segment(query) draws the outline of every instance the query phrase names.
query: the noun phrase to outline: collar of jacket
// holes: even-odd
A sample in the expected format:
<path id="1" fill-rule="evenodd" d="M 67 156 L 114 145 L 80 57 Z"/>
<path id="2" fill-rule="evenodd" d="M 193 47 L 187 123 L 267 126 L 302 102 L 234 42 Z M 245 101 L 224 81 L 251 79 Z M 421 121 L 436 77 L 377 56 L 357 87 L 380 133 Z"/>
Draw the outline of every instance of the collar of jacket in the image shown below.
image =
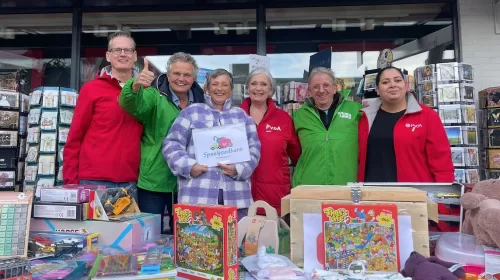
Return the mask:
<path id="1" fill-rule="evenodd" d="M 361 109 L 362 112 L 364 112 L 367 118 L 368 122 L 368 126 L 369 130 L 370 130 L 377 114 L 382 105 L 382 102 L 380 98 L 376 98 L 368 107 Z M 408 101 L 407 108 L 405 114 L 411 114 L 418 113 L 423 110 L 422 109 L 420 105 L 413 95 L 414 94 L 407 94 L 407 103 Z"/>
<path id="2" fill-rule="evenodd" d="M 416 99 L 413 95 L 414 94 L 407 94 L 406 98 L 407 100 L 407 108 L 405 114 L 408 114 L 417 113 L 423 110 L 420 106 L 420 105 Z M 382 106 L 382 102 L 380 98 L 377 98 L 367 107 L 360 110 L 366 113 L 366 114 L 370 114 L 377 113 L 381 107 Z"/>
<path id="3" fill-rule="evenodd" d="M 112 70 L 111 65 L 109 65 L 105 67 L 101 69 L 101 70 L 96 76 L 96 78 L 104 79 L 109 80 L 116 79 L 116 78 L 112 76 Z M 139 74 L 139 73 L 134 67 L 132 70 L 132 78 L 138 76 Z M 120 81 L 123 82 L 127 82 L 125 81 Z"/>
<path id="4" fill-rule="evenodd" d="M 230 97 L 224 102 L 223 107 L 223 111 L 227 111 L 231 109 L 232 107 L 232 98 Z M 213 104 L 212 99 L 207 93 L 205 96 L 205 104 L 206 104 L 211 108 L 215 110 L 217 110 Z"/>
<path id="5" fill-rule="evenodd" d="M 170 91 L 170 87 L 168 79 L 166 74 L 160 74 L 156 79 L 151 86 L 157 88 L 157 89 L 162 95 L 166 96 L 169 101 L 172 101 L 172 94 L 174 94 Z M 204 94 L 203 90 L 196 81 L 192 84 L 191 90 L 193 94 L 193 103 L 204 103 Z"/>
<path id="6" fill-rule="evenodd" d="M 272 98 L 268 98 L 266 101 L 268 106 L 267 111 L 264 117 L 265 118 L 267 117 L 265 116 L 271 115 L 274 110 L 276 110 L 276 106 Z M 241 105 L 241 107 L 248 115 L 250 114 L 249 109 L 251 105 L 251 99 L 248 97 L 244 99 Z"/>

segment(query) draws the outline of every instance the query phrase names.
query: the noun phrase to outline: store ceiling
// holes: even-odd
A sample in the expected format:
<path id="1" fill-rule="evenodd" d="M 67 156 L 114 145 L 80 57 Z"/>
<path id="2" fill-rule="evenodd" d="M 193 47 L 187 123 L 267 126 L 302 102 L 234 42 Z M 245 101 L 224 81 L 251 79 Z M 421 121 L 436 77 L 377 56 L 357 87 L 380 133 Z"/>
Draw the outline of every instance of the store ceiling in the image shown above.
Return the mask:
<path id="1" fill-rule="evenodd" d="M 271 29 L 289 29 L 330 28 L 334 31 L 342 31 L 349 27 L 370 30 L 379 27 L 396 26 L 409 26 L 422 24 L 449 25 L 451 19 L 447 18 L 442 19 L 438 18 L 442 11 L 443 4 L 422 4 L 361 6 L 354 8 L 349 6 L 333 7 L 283 8 L 270 8 L 266 10 L 267 27 Z M 113 32 L 119 29 L 134 32 L 159 32 L 177 30 L 203 31 L 226 32 L 232 30 L 256 30 L 256 15 L 254 9 L 239 9 L 237 10 L 185 11 L 157 12 L 117 12 L 83 13 L 83 31 L 87 33 L 94 33 L 100 38 L 99 34 Z M 71 32 L 72 14 L 51 14 L 49 21 L 46 14 L 32 14 L 19 21 L 18 16 L 8 15 L 0 15 L 0 38 L 7 38 L 22 34 L 58 34 Z M 143 19 L 147 17 L 147 22 Z"/>

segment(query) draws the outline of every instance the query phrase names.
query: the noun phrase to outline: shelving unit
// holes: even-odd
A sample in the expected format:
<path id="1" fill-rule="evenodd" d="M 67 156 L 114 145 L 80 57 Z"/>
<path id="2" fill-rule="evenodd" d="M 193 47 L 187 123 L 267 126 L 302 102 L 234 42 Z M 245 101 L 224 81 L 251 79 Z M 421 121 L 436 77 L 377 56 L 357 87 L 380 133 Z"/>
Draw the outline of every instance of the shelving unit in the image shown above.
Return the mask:
<path id="1" fill-rule="evenodd" d="M 27 70 L 2 70 L 0 73 L 0 191 L 11 191 L 15 190 L 22 191 L 22 186 L 26 139 L 27 117 L 29 106 L 28 102 L 29 98 L 28 96 L 30 85 L 27 73 Z"/>
<path id="2" fill-rule="evenodd" d="M 455 167 L 455 181 L 464 184 L 474 184 L 479 182 L 479 177 L 480 159 L 478 145 L 478 117 L 474 100 L 473 69 L 471 65 L 460 63 L 441 63 L 443 64 L 428 65 L 418 68 L 415 72 L 418 95 L 423 104 L 428 106 L 438 112 L 445 128 L 451 148 L 452 154 L 452 160 Z"/>
<path id="3" fill-rule="evenodd" d="M 31 108 L 29 113 L 28 122 L 27 153 L 25 169 L 25 179 L 24 186 L 27 191 L 33 191 L 37 197 L 39 188 L 50 187 L 63 184 L 62 167 L 64 146 L 67 138 L 78 96 L 75 90 L 67 88 L 51 87 L 41 87 L 35 89 L 30 95 L 30 104 Z"/>
<path id="4" fill-rule="evenodd" d="M 481 179 L 500 179 L 500 87 L 494 87 L 485 89 L 479 92 L 480 108 L 479 126 L 480 138 L 484 141 L 479 141 L 481 154 L 480 160 L 481 168 Z"/>

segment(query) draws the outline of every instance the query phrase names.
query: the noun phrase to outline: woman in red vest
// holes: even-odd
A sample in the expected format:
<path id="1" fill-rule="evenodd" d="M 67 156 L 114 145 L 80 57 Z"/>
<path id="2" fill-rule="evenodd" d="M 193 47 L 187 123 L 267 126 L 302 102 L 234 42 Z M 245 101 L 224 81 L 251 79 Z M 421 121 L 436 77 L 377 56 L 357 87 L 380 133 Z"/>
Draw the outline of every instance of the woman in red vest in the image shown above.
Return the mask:
<path id="1" fill-rule="evenodd" d="M 367 108 L 362 109 L 363 115 L 359 123 L 359 159 L 358 182 L 431 182 L 450 183 L 454 181 L 454 167 L 452 162 L 450 145 L 445 130 L 438 114 L 432 109 L 420 104 L 412 94 L 407 94 L 407 88 L 403 73 L 399 69 L 390 66 L 381 70 L 376 77 L 377 92 L 380 97 Z"/>
<path id="2" fill-rule="evenodd" d="M 290 193 L 291 187 L 289 160 L 295 165 L 299 158 L 301 153 L 301 148 L 300 143 L 295 131 L 292 119 L 286 112 L 276 107 L 271 97 L 276 89 L 276 83 L 269 71 L 263 68 L 258 68 L 251 72 L 247 79 L 247 88 L 249 97 L 244 100 L 241 106 L 252 118 L 257 126 L 257 131 L 261 144 L 261 159 L 251 178 L 251 188 L 254 201 L 263 200 L 276 209 L 279 214 L 281 211 L 281 199 Z"/>

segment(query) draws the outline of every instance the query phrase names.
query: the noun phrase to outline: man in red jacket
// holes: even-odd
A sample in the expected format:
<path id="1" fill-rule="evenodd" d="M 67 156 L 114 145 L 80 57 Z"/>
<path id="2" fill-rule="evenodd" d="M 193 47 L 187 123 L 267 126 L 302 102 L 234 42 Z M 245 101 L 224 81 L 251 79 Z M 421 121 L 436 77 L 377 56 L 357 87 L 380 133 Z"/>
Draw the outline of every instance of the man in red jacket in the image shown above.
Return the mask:
<path id="1" fill-rule="evenodd" d="M 108 50 L 106 54 L 106 58 L 110 65 L 102 69 L 95 79 L 84 84 L 80 91 L 68 137 L 64 148 L 63 159 L 63 175 L 65 184 L 81 184 L 104 185 L 109 188 L 133 185 L 134 191 L 138 176 L 140 159 L 140 140 L 143 130 L 142 125 L 120 107 L 118 101 L 124 83 L 135 75 L 133 67 L 137 57 L 134 40 L 128 33 L 118 32 L 111 35 L 108 40 Z"/>

